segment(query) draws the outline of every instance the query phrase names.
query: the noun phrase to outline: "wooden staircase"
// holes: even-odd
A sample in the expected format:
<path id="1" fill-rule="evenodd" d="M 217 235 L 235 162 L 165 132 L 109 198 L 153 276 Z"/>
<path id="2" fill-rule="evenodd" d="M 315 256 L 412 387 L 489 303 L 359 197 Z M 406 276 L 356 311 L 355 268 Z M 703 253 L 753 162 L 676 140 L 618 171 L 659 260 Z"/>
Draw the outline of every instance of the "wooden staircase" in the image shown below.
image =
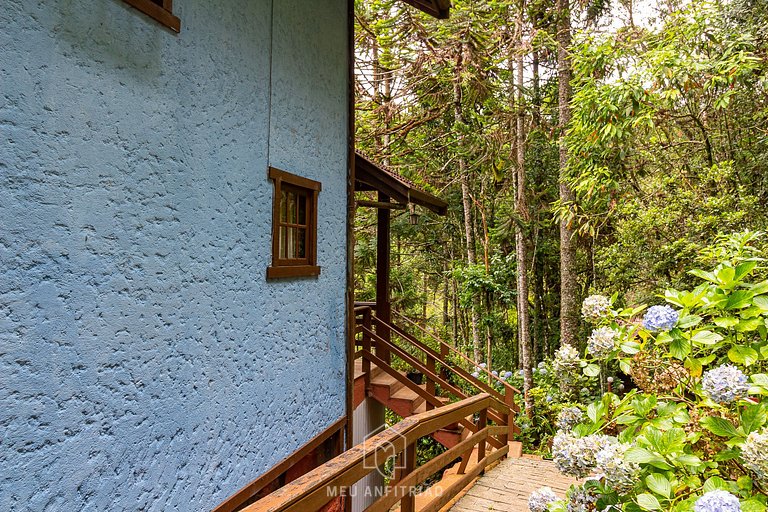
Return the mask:
<path id="1" fill-rule="evenodd" d="M 422 413 L 480 393 L 488 393 L 501 407 L 489 409 L 487 419 L 495 425 L 508 427 L 502 443 L 490 441 L 492 448 L 498 449 L 507 444 L 518 431 L 513 418 L 518 410 L 514 397 L 519 391 L 486 370 L 489 384 L 475 377 L 471 373 L 478 365 L 461 352 L 422 329 L 423 334 L 431 336 L 436 343 L 437 349 L 431 347 L 401 327 L 380 319 L 374 314 L 375 306 L 370 304 L 362 304 L 355 308 L 356 318 L 356 346 L 360 348 L 355 352 L 353 406 L 357 407 L 366 398 L 372 398 L 403 418 Z M 447 448 L 452 448 L 477 430 L 474 418 L 466 418 L 435 431 L 431 436 Z M 425 382 L 418 384 L 410 380 L 404 371 L 395 369 L 393 360 L 397 361 L 398 366 L 420 375 Z M 403 320 L 420 329 L 418 325 L 401 316 Z"/>
<path id="2" fill-rule="evenodd" d="M 365 394 L 365 378 L 362 359 L 355 360 L 354 391 L 353 406 L 357 407 L 365 397 L 369 396 L 391 410 L 400 417 L 404 418 L 427 411 L 428 405 L 425 398 L 407 387 L 404 381 L 409 377 L 404 373 L 399 371 L 400 377 L 396 377 L 384 372 L 374 364 L 370 366 L 370 395 Z M 432 437 L 448 449 L 462 441 L 463 426 L 457 422 L 445 427 L 433 433 Z M 435 397 L 444 405 L 450 403 L 450 399 L 446 397 Z M 427 393 L 427 384 L 416 384 Z"/>

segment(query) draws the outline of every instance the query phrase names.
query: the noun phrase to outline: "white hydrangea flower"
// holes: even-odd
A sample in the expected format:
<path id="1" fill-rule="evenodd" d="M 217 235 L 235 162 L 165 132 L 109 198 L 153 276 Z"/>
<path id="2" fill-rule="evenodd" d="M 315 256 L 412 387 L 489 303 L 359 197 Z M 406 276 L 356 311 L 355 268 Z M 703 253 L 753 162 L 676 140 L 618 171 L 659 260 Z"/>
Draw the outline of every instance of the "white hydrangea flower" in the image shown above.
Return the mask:
<path id="1" fill-rule="evenodd" d="M 581 313 L 582 315 L 587 321 L 596 322 L 605 317 L 608 312 L 609 312 L 611 304 L 609 299 L 602 295 L 591 295 L 583 301 Z"/>
<path id="2" fill-rule="evenodd" d="M 612 443 L 605 446 L 596 453 L 595 457 L 597 469 L 603 473 L 607 485 L 620 493 L 625 493 L 633 488 L 641 469 L 638 464 L 625 461 L 624 457 L 626 453 L 633 446 L 626 443 Z"/>
<path id="3" fill-rule="evenodd" d="M 578 368 L 579 362 L 579 354 L 577 349 L 568 344 L 564 344 L 556 351 L 554 356 L 553 365 L 556 371 L 561 372 L 571 373 Z"/>
<path id="4" fill-rule="evenodd" d="M 739 499 L 729 492 L 722 490 L 714 490 L 706 493 L 695 502 L 694 507 L 694 512 L 740 512 L 741 510 Z"/>
<path id="5" fill-rule="evenodd" d="M 588 476 L 596 467 L 596 454 L 606 446 L 616 442 L 615 438 L 603 435 L 591 435 L 578 438 L 569 433 L 559 431 L 553 440 L 552 453 L 553 459 L 559 471 L 564 474 L 581 478 Z"/>
<path id="6" fill-rule="evenodd" d="M 760 433 L 754 432 L 749 434 L 742 448 L 742 458 L 746 468 L 753 472 L 757 480 L 762 483 L 768 484 L 768 429 L 763 429 Z"/>
<path id="7" fill-rule="evenodd" d="M 619 334 L 619 332 L 609 327 L 601 327 L 592 331 L 592 332 L 587 341 L 587 348 L 589 353 L 598 358 L 606 357 L 614 348 L 616 338 Z"/>
<path id="8" fill-rule="evenodd" d="M 531 494 L 528 501 L 528 505 L 531 512 L 546 512 L 550 504 L 558 500 L 558 497 L 550 487 L 542 487 Z"/>
<path id="9" fill-rule="evenodd" d="M 721 365 L 721 366 L 705 372 L 702 379 L 702 387 L 705 394 L 714 401 L 723 404 L 728 404 L 746 396 L 749 388 L 747 377 L 741 370 L 732 365 Z"/>
<path id="10" fill-rule="evenodd" d="M 581 422 L 583 417 L 583 413 L 581 409 L 577 407 L 566 407 L 561 410 L 557 418 L 556 425 L 559 430 L 566 432 L 570 432 L 573 428 L 573 427 Z"/>

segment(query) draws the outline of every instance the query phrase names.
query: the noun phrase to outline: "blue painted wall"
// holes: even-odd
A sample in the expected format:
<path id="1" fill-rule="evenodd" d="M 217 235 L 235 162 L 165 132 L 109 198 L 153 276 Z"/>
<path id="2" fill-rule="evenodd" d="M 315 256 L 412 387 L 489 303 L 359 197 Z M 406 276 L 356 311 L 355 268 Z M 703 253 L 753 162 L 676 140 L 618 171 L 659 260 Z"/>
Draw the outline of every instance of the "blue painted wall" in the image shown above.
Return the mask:
<path id="1" fill-rule="evenodd" d="M 68 511 L 83 510 L 207 510 L 286 456 L 344 414 L 344 328 L 347 95 L 346 0 L 224 0 L 177 0 L 173 5 L 183 24 L 177 36 L 118 0 L 4 0 L 0 19 L 0 510 Z M 320 181 L 318 262 L 323 271 L 318 279 L 266 281 L 264 272 L 270 261 L 272 185 L 267 178 L 268 164 Z"/>

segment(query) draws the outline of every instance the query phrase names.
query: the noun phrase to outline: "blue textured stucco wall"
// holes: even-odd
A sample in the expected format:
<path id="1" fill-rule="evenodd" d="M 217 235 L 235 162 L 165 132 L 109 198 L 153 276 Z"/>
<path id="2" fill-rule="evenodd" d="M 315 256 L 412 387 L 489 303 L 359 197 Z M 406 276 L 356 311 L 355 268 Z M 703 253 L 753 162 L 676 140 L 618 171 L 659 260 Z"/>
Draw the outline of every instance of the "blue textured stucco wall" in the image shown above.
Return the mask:
<path id="1" fill-rule="evenodd" d="M 235 1 L 177 0 L 173 5 L 183 24 L 178 36 L 118 0 L 4 0 L 0 15 L 0 510 L 68 511 L 83 510 L 207 510 L 290 453 L 344 414 L 344 339 L 346 135 L 346 0 L 263 0 Z M 268 164 L 320 181 L 318 261 L 323 271 L 318 279 L 266 281 L 265 270 L 270 261 L 272 185 L 267 178 Z"/>

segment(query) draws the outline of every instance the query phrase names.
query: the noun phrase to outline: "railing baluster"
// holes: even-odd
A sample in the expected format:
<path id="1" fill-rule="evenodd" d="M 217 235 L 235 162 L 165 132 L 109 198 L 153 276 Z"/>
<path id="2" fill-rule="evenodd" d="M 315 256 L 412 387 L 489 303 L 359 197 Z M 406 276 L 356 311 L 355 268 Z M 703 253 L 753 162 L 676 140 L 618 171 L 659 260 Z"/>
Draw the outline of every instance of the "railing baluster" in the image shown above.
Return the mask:
<path id="1" fill-rule="evenodd" d="M 371 327 L 371 309 L 367 308 L 363 314 L 363 325 L 364 327 L 362 337 L 362 343 L 363 349 L 369 352 L 372 352 L 371 343 L 371 337 L 369 334 Z M 369 396 L 371 391 L 370 374 L 370 362 L 366 357 L 362 357 L 362 369 L 364 376 L 364 383 L 366 396 Z"/>
<path id="2" fill-rule="evenodd" d="M 487 416 L 488 410 L 486 406 L 479 413 L 478 425 L 477 428 L 478 432 L 487 427 Z M 486 439 L 484 439 L 479 442 L 478 447 L 478 463 L 485 458 L 486 450 Z M 481 473 L 484 474 L 484 468 Z"/>
<path id="3" fill-rule="evenodd" d="M 431 396 L 436 396 L 436 386 L 435 381 L 430 374 L 425 375 L 426 379 L 426 390 Z M 435 358 L 428 354 L 426 355 L 427 363 L 427 368 L 430 370 L 431 374 L 434 374 L 436 369 L 436 363 Z M 431 410 L 433 407 L 431 403 L 427 402 L 426 406 L 427 410 Z"/>
<path id="4" fill-rule="evenodd" d="M 397 480 L 400 482 L 415 469 L 416 457 L 416 443 L 414 442 L 406 447 L 406 448 L 402 453 L 403 463 L 400 471 L 401 477 Z M 415 496 L 411 491 L 411 487 L 401 486 L 398 492 L 402 493 L 400 512 L 415 512 Z"/>

